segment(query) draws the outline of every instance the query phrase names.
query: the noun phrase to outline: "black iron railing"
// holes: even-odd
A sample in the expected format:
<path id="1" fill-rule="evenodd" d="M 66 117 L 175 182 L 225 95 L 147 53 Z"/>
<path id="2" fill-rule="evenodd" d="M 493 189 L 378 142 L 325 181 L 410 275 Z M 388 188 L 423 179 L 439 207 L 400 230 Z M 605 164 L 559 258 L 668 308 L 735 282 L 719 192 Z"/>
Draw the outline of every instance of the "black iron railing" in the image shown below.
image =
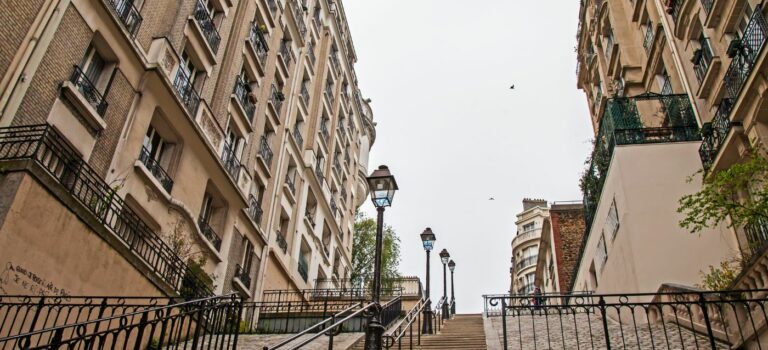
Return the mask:
<path id="1" fill-rule="evenodd" d="M 522 269 L 536 264 L 538 259 L 537 255 L 533 256 L 530 256 L 522 259 L 516 264 L 516 268 L 518 271 Z"/>
<path id="2" fill-rule="evenodd" d="M 276 16 L 278 8 L 278 5 L 276 0 L 266 0 L 268 5 L 269 11 L 273 18 Z"/>
<path id="3" fill-rule="evenodd" d="M 305 37 L 307 30 L 303 12 L 303 6 L 298 3 L 299 2 L 294 0 L 291 5 L 293 10 L 293 15 L 298 27 L 301 39 Z"/>
<path id="4" fill-rule="evenodd" d="M 698 82 L 702 84 L 711 64 L 713 59 L 713 55 L 711 47 L 708 39 L 704 39 L 704 40 L 701 44 L 701 48 L 695 52 L 694 57 L 692 61 L 694 65 L 694 71 L 696 75 Z"/>
<path id="5" fill-rule="evenodd" d="M 270 96 L 269 101 L 273 106 L 276 113 L 279 117 L 281 110 L 282 104 L 285 98 L 282 92 L 278 90 L 274 83 L 273 85 L 272 83 Z"/>
<path id="6" fill-rule="evenodd" d="M 259 24 L 253 21 L 249 35 L 249 39 L 252 45 L 255 50 L 258 61 L 262 66 L 262 67 L 266 65 L 266 60 L 269 49 L 267 42 L 261 29 Z"/>
<path id="7" fill-rule="evenodd" d="M 236 267 L 235 274 L 235 278 L 238 278 L 246 288 L 250 288 L 252 280 L 251 279 L 250 271 L 245 270 L 240 264 L 237 264 Z"/>
<path id="8" fill-rule="evenodd" d="M 342 188 L 340 192 L 340 200 L 344 202 L 346 202 L 347 198 L 347 192 L 346 188 Z"/>
<path id="9" fill-rule="evenodd" d="M 139 159 L 145 166 L 156 180 L 160 183 L 165 191 L 169 193 L 171 192 L 174 182 L 157 160 L 153 158 L 150 151 L 146 147 L 142 147 L 139 157 Z"/>
<path id="10" fill-rule="evenodd" d="M 222 150 L 221 159 L 223 163 L 224 167 L 229 175 L 237 182 L 239 178 L 240 168 L 241 165 L 239 160 L 236 155 L 235 150 L 231 144 L 227 142 L 224 146 Z"/>
<path id="11" fill-rule="evenodd" d="M 750 251 L 753 254 L 759 253 L 768 241 L 768 220 L 761 218 L 759 218 L 746 225 L 744 229 L 747 239 Z"/>
<path id="12" fill-rule="evenodd" d="M 262 217 L 263 211 L 260 204 L 256 198 L 252 194 L 249 197 L 248 215 L 255 224 L 260 225 Z"/>
<path id="13" fill-rule="evenodd" d="M 276 230 L 275 233 L 276 241 L 278 245 L 278 246 L 282 251 L 283 253 L 287 253 L 288 245 L 284 235 L 278 230 Z"/>
<path id="14" fill-rule="evenodd" d="M 279 51 L 279 53 L 282 58 L 283 62 L 286 67 L 290 67 L 290 64 L 292 60 L 292 51 L 290 45 L 290 41 L 288 40 L 281 40 Z"/>
<path id="15" fill-rule="evenodd" d="M 337 123 L 337 129 L 338 129 L 342 139 L 344 139 L 346 136 L 346 130 L 343 123 L 343 119 L 339 119 Z"/>
<path id="16" fill-rule="evenodd" d="M 194 16 L 202 31 L 203 35 L 214 53 L 217 53 L 221 39 L 213 20 L 205 5 L 201 0 L 198 0 L 195 7 Z"/>
<path id="17" fill-rule="evenodd" d="M 326 84 L 325 89 L 325 96 L 329 105 L 329 106 L 333 106 L 334 102 L 334 98 L 333 85 L 331 84 Z"/>
<path id="18" fill-rule="evenodd" d="M 269 144 L 267 137 L 263 135 L 261 138 L 259 153 L 259 154 L 266 164 L 268 168 L 271 167 L 272 160 L 273 156 L 273 153 Z"/>
<path id="19" fill-rule="evenodd" d="M 347 150 L 345 150 L 344 155 L 344 160 L 346 164 L 346 165 L 350 165 L 350 158 L 349 151 Z"/>
<path id="20" fill-rule="evenodd" d="M 326 119 L 322 119 L 320 125 L 320 132 L 322 137 L 326 144 L 328 144 L 330 139 L 330 136 L 327 124 L 328 120 Z"/>
<path id="21" fill-rule="evenodd" d="M 338 209 L 335 198 L 331 198 L 330 202 L 330 206 L 331 212 L 335 219 L 338 211 Z"/>
<path id="22" fill-rule="evenodd" d="M 422 323 L 421 318 L 424 312 L 424 310 L 430 307 L 430 299 L 420 299 L 406 314 L 399 323 L 390 327 L 390 330 L 383 337 L 384 342 L 383 347 L 387 349 L 392 348 L 396 345 L 399 350 L 403 347 L 403 342 L 407 336 L 408 338 L 408 343 L 406 346 L 412 350 L 414 345 L 421 346 Z M 416 339 L 414 342 L 414 328 L 416 328 Z"/>
<path id="23" fill-rule="evenodd" d="M 702 139 L 688 96 L 684 94 L 674 95 L 662 95 L 651 93 L 647 93 L 633 97 L 618 97 L 608 100 L 605 106 L 605 111 L 599 127 L 589 167 L 583 176 L 585 216 L 587 228 L 589 228 L 601 194 L 604 181 L 610 164 L 615 145 L 661 143 L 695 141 Z M 661 111 L 665 114 L 663 120 L 659 121 L 657 117 L 642 118 L 638 108 L 638 103 L 644 105 L 643 110 Z"/>
<path id="24" fill-rule="evenodd" d="M 90 81 L 79 66 L 74 66 L 73 72 L 70 78 L 70 80 L 77 88 L 88 103 L 95 109 L 98 114 L 102 116 L 105 114 L 108 104 L 105 98 L 102 94 L 96 87 L 93 82 Z"/>
<path id="25" fill-rule="evenodd" d="M 683 0 L 669 0 L 668 3 L 667 12 L 672 18 L 676 25 L 679 25 L 679 18 L 684 2 Z"/>
<path id="26" fill-rule="evenodd" d="M 310 98 L 310 96 L 307 85 L 309 84 L 309 80 L 304 80 L 301 86 L 300 95 L 302 99 L 306 106 L 309 106 Z"/>
<path id="27" fill-rule="evenodd" d="M 714 0 L 700 0 L 702 7 L 707 15 L 712 11 Z"/>
<path id="28" fill-rule="evenodd" d="M 315 170 L 315 174 L 320 185 L 322 186 L 325 180 L 321 164 L 322 160 L 319 160 L 316 165 Z"/>
<path id="29" fill-rule="evenodd" d="M 341 154 L 340 153 L 336 153 L 333 160 L 334 168 L 337 173 L 340 176 L 342 174 L 342 170 L 340 161 L 339 159 Z"/>
<path id="30" fill-rule="evenodd" d="M 128 207 L 114 189 L 101 178 L 96 171 L 92 169 L 54 128 L 48 125 L 29 125 L 23 126 L 0 128 L 0 160 L 29 160 L 36 163 L 48 172 L 76 200 L 123 243 L 131 252 L 145 261 L 151 271 L 176 291 L 188 297 L 211 295 L 210 289 L 186 264 L 132 209 Z M 195 291 L 191 295 L 185 291 Z"/>
<path id="31" fill-rule="evenodd" d="M 209 223 L 202 218 L 198 218 L 198 226 L 203 236 L 214 246 L 216 250 L 220 250 L 221 246 L 221 239 L 215 231 L 211 228 Z"/>
<path id="32" fill-rule="evenodd" d="M 285 183 L 291 193 L 295 195 L 296 191 L 294 179 L 289 175 L 287 174 L 286 176 Z"/>
<path id="33" fill-rule="evenodd" d="M 190 114 L 195 115 L 200 104 L 200 96 L 187 76 L 183 69 L 179 68 L 173 85 L 182 102 Z"/>
<path id="34" fill-rule="evenodd" d="M 239 102 L 242 107 L 249 122 L 253 122 L 253 117 L 255 112 L 256 106 L 254 102 L 251 99 L 249 95 L 251 93 L 251 89 L 250 85 L 246 82 L 242 76 L 238 76 L 236 80 L 233 92 L 236 96 Z"/>
<path id="35" fill-rule="evenodd" d="M 179 348 L 201 349 L 205 343 L 217 344 L 216 349 L 236 349 L 239 332 L 238 327 L 241 316 L 242 306 L 240 299 L 233 295 L 214 297 L 164 305 L 135 306 L 135 309 L 128 308 L 118 313 L 100 315 L 96 318 L 68 323 L 60 318 L 54 326 L 0 338 L 0 348 L 7 349 L 144 349 Z M 93 305 L 94 309 L 105 310 L 102 306 Z"/>
<path id="36" fill-rule="evenodd" d="M 135 38 L 143 20 L 138 10 L 134 5 L 134 0 L 107 0 L 109 4 L 116 13 L 118 17 L 132 38 Z"/>
<path id="37" fill-rule="evenodd" d="M 303 136 L 302 136 L 299 123 L 297 122 L 294 126 L 293 131 L 293 135 L 294 139 L 299 147 L 300 149 L 303 145 Z"/>
<path id="38" fill-rule="evenodd" d="M 764 311 L 768 300 L 764 290 L 710 292 L 665 285 L 656 293 L 601 294 L 583 295 L 549 295 L 537 294 L 525 296 L 514 295 L 498 296 L 486 299 L 491 306 L 500 306 L 500 318 L 490 318 L 496 329 L 501 328 L 501 338 L 505 349 L 554 348 L 608 349 L 612 348 L 659 349 L 703 349 L 760 348 L 759 339 L 755 339 L 768 319 Z"/>
<path id="39" fill-rule="evenodd" d="M 303 255 L 300 255 L 298 261 L 298 271 L 304 282 L 308 282 L 308 264 L 306 260 Z"/>
<path id="40" fill-rule="evenodd" d="M 306 208 L 304 217 L 309 221 L 312 226 L 316 225 L 315 224 L 314 213 L 308 208 Z"/>
<path id="41" fill-rule="evenodd" d="M 650 52 L 651 49 L 654 41 L 656 27 L 650 22 L 648 22 L 646 26 L 646 30 L 643 45 L 647 52 Z"/>
<path id="42" fill-rule="evenodd" d="M 729 119 L 729 114 L 732 107 L 732 101 L 729 99 L 722 99 L 712 121 L 703 125 L 701 130 L 703 141 L 699 149 L 699 154 L 704 168 L 707 169 L 713 164 L 716 157 L 730 130 L 733 123 Z"/>
<path id="43" fill-rule="evenodd" d="M 310 63 L 314 65 L 316 61 L 316 56 L 314 50 L 314 45 L 312 41 L 309 41 L 307 45 L 307 53 L 310 60 Z"/>

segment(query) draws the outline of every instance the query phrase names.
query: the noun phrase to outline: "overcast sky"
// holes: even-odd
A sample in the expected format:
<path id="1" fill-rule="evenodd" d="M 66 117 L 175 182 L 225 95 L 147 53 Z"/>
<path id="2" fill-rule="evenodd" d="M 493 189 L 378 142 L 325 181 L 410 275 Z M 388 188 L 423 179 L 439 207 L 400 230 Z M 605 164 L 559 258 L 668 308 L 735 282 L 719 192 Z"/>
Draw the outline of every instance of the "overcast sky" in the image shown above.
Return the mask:
<path id="1" fill-rule="evenodd" d="M 581 199 L 578 178 L 590 149 L 591 128 L 584 93 L 576 88 L 575 57 L 578 1 L 473 0 L 344 0 L 358 59 L 356 69 L 363 94 L 371 99 L 378 136 L 371 154 L 370 170 L 387 163 L 401 188 L 385 215 L 385 222 L 393 226 L 401 238 L 402 250 L 401 273 L 425 278 L 425 255 L 418 236 L 428 225 L 436 233 L 435 253 L 446 247 L 456 263 L 457 313 L 473 313 L 482 311 L 482 294 L 506 292 L 509 288 L 510 244 L 515 234 L 515 214 L 521 211 L 523 197 L 543 198 L 552 201 Z M 437 256 L 432 254 L 432 296 L 435 301 L 442 295 L 442 267 Z M 372 215 L 376 212 L 368 201 L 362 209 Z"/>

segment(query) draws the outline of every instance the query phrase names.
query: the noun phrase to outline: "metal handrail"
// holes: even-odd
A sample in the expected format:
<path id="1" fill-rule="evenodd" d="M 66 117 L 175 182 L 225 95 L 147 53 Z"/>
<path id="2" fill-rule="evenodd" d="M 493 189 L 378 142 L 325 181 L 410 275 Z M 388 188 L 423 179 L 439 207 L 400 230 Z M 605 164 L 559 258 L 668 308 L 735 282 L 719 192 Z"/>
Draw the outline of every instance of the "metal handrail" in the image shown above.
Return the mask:
<path id="1" fill-rule="evenodd" d="M 409 332 L 410 336 L 410 346 L 413 347 L 413 324 L 416 319 L 417 321 L 417 327 L 419 327 L 419 331 L 417 333 L 417 345 L 421 345 L 420 341 L 421 337 L 421 316 L 425 308 L 430 304 L 429 299 L 425 299 L 423 298 L 411 309 L 399 323 L 397 326 L 393 326 L 394 329 L 388 334 L 384 335 L 384 348 L 390 348 L 397 344 L 399 349 L 402 346 L 401 342 L 406 333 Z M 404 323 L 407 323 L 404 328 L 403 325 Z"/>
<path id="2" fill-rule="evenodd" d="M 362 306 L 362 302 L 358 302 L 353 304 L 349 307 L 331 316 L 312 326 L 301 332 L 297 333 L 290 337 L 282 341 L 271 347 L 266 346 L 262 349 L 267 350 L 271 350 L 278 349 L 283 346 L 299 338 L 304 335 L 309 333 L 332 321 L 337 317 L 342 315 L 348 312 L 357 307 Z M 320 335 L 323 333 L 317 333 Z"/>

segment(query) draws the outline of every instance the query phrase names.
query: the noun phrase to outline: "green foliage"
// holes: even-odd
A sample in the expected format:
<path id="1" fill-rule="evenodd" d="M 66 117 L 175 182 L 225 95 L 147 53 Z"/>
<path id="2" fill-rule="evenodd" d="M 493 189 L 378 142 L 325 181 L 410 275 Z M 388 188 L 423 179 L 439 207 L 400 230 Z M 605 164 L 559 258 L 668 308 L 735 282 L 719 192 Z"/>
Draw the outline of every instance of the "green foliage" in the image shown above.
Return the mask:
<path id="1" fill-rule="evenodd" d="M 356 217 L 353 240 L 351 278 L 353 285 L 358 286 L 372 280 L 374 264 L 376 233 L 377 223 L 374 218 L 370 218 L 359 212 Z M 400 277 L 399 269 L 400 257 L 400 240 L 396 233 L 391 226 L 385 225 L 383 232 L 382 253 L 382 281 L 385 281 Z M 383 285 L 382 287 L 386 288 L 389 286 Z"/>
<path id="2" fill-rule="evenodd" d="M 717 172 L 705 181 L 702 188 L 699 192 L 682 197 L 679 201 L 678 213 L 682 213 L 684 217 L 680 222 L 680 226 L 688 230 L 692 233 L 697 233 L 706 228 L 715 226 L 730 218 L 729 225 L 738 227 L 757 224 L 768 219 L 768 189 L 765 182 L 768 177 L 768 161 L 760 154 L 754 152 L 742 163 L 733 164 L 730 168 Z"/>
<path id="3" fill-rule="evenodd" d="M 741 261 L 735 258 L 721 262 L 719 268 L 709 264 L 709 272 L 706 273 L 702 271 L 701 274 L 703 280 L 702 284 L 697 284 L 698 288 L 714 291 L 722 291 L 729 288 L 741 271 Z"/>
<path id="4" fill-rule="evenodd" d="M 204 267 L 206 260 L 203 256 L 198 258 L 189 260 L 187 264 L 188 268 L 183 278 L 180 292 L 180 296 L 186 300 L 192 300 L 204 297 L 203 290 L 213 290 L 213 285 L 214 277 L 205 272 Z"/>

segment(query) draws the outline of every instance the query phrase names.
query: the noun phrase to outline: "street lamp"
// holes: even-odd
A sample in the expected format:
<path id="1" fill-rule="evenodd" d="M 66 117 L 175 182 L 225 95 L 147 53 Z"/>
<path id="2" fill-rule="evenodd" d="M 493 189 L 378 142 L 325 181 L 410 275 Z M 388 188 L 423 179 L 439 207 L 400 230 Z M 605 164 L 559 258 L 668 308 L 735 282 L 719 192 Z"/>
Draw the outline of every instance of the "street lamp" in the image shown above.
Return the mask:
<path id="1" fill-rule="evenodd" d="M 451 311 L 450 309 L 451 314 L 456 314 L 455 301 L 454 278 L 455 261 L 451 260 L 450 260 L 448 264 L 449 269 L 451 273 Z"/>
<path id="2" fill-rule="evenodd" d="M 448 304 L 447 303 L 447 279 L 446 266 L 449 261 L 450 255 L 446 249 L 443 249 L 439 254 L 441 258 L 441 261 L 443 265 L 444 282 L 443 284 L 444 288 L 443 293 L 443 297 L 444 303 L 443 301 L 442 309 L 443 319 L 450 319 Z"/>
<path id="3" fill-rule="evenodd" d="M 430 253 L 433 248 L 436 238 L 430 227 L 428 227 L 420 235 L 426 255 L 426 304 L 423 310 L 423 321 L 422 334 L 433 334 L 432 325 L 432 313 L 430 295 Z"/>
<path id="4" fill-rule="evenodd" d="M 381 306 L 380 302 L 381 286 L 381 274 L 383 230 L 383 216 L 385 208 L 391 206 L 395 192 L 398 188 L 395 178 L 391 174 L 387 166 L 382 165 L 367 178 L 373 204 L 377 209 L 377 226 L 375 246 L 373 289 L 372 302 L 374 305 L 368 324 L 366 331 L 365 346 L 365 350 L 378 350 L 382 349 L 382 335 L 384 331 L 384 327 L 381 323 Z"/>

